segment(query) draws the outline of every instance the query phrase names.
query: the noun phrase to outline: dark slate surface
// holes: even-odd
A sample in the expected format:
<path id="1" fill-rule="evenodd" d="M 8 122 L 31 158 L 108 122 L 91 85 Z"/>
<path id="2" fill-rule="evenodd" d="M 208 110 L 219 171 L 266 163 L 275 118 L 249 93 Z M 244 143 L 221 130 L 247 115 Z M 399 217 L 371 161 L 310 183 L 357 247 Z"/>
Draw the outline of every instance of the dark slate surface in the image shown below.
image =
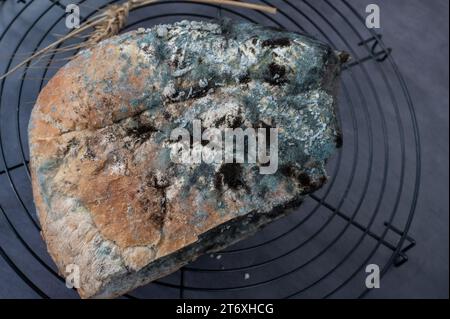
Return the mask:
<path id="1" fill-rule="evenodd" d="M 449 155 L 448 151 L 449 131 L 448 121 L 449 113 L 449 79 L 448 68 L 449 2 L 444 0 L 421 1 L 397 0 L 393 1 L 376 1 L 380 6 L 382 14 L 382 32 L 386 40 L 394 49 L 394 56 L 406 80 L 415 105 L 420 128 L 423 160 L 421 191 L 418 204 L 416 217 L 411 231 L 419 244 L 410 254 L 411 260 L 402 270 L 390 273 L 386 278 L 383 289 L 374 293 L 372 297 L 421 298 L 448 298 L 449 289 L 448 284 L 449 269 L 448 264 L 449 239 L 448 235 L 449 215 L 449 177 L 448 173 Z M 362 8 L 360 1 L 353 1 L 357 7 Z"/>
<path id="2" fill-rule="evenodd" d="M 369 298 L 448 298 L 448 215 L 449 211 L 448 194 L 448 30 L 448 0 L 384 0 L 370 1 L 350 0 L 351 4 L 363 15 L 367 3 L 378 3 L 381 8 L 382 38 L 393 50 L 393 55 L 407 83 L 414 103 L 420 130 L 422 149 L 422 181 L 415 217 L 410 233 L 419 244 L 408 253 L 410 260 L 399 268 L 392 268 L 382 280 L 380 289 L 367 294 Z M 296 230 L 261 249 L 203 257 L 191 267 L 232 268 L 267 261 L 291 250 L 291 254 L 260 267 L 238 272 L 222 272 L 219 276 L 209 273 L 185 273 L 185 285 L 225 287 L 253 284 L 292 270 L 293 266 L 303 265 L 300 271 L 265 285 L 264 289 L 256 287 L 241 291 L 228 291 L 221 293 L 184 291 L 184 297 L 262 297 L 285 296 L 309 285 L 332 269 L 361 236 L 361 231 L 353 226 L 346 228 L 346 221 L 337 217 L 330 219 L 330 210 L 323 206 L 315 210 L 316 201 L 309 199 L 300 210 L 236 247 L 248 247 L 284 233 L 311 212 L 311 217 Z M 22 89 L 19 84 L 20 74 L 13 75 L 4 83 L 0 114 L 0 124 L 3 152 L 0 156 L 0 205 L 23 240 L 37 256 L 33 256 L 16 236 L 0 211 L 0 245 L 19 269 L 50 297 L 77 297 L 74 292 L 67 289 L 49 270 L 55 269 L 34 225 L 35 216 L 27 171 L 21 164 L 28 159 L 26 128 L 33 101 L 40 87 L 42 68 L 29 70 Z M 355 219 L 365 226 L 370 221 L 383 180 L 382 174 L 386 164 L 382 144 L 382 128 L 373 93 L 359 69 L 343 75 L 344 87 L 341 105 L 341 117 L 345 140 L 341 161 L 337 158 L 329 164 L 330 175 L 339 164 L 338 174 L 326 188 L 316 194 L 320 197 L 327 194 L 327 203 L 336 206 L 345 198 L 340 211 L 349 216 L 356 208 L 367 178 L 366 173 L 370 160 L 364 117 L 367 113 L 371 117 L 374 140 L 373 165 L 367 192 Z M 28 52 L 53 40 L 53 34 L 64 28 L 64 21 L 57 23 L 42 43 L 37 42 L 62 11 L 57 5 L 45 12 L 51 0 L 34 2 L 17 21 L 0 44 L 0 71 L 4 70 L 11 53 L 32 22 L 43 13 L 44 18 L 33 27 L 19 48 L 19 54 Z M 390 97 L 385 93 L 383 80 L 377 73 L 377 65 L 369 62 L 366 69 L 374 81 L 375 91 L 381 93 L 379 106 L 383 112 L 390 140 L 389 167 L 383 200 L 372 229 L 378 235 L 384 230 L 383 221 L 389 217 L 398 187 L 401 162 L 396 123 Z M 355 297 L 363 290 L 365 271 L 357 268 L 376 242 L 367 237 L 346 262 L 323 281 L 295 297 L 316 297 L 330 291 L 357 270 L 354 280 L 337 293 L 334 297 Z M 411 126 L 406 124 L 406 174 L 403 185 L 405 194 L 397 210 L 396 226 L 403 225 L 407 217 L 414 184 L 414 157 Z M 0 297 L 23 298 L 34 298 L 38 297 L 2 258 L 0 259 Z M 152 14 L 187 11 L 215 16 L 217 11 L 211 7 L 175 4 L 152 8 Z M 139 297 L 179 297 L 179 290 L 153 284 L 133 291 L 133 295 Z M 7 0 L 0 12 L 0 34 L 12 14 L 24 7 L 20 1 Z M 345 39 L 352 46 L 357 40 L 345 25 L 337 24 L 337 28 L 346 35 L 343 40 L 331 35 L 329 40 L 340 48 L 346 48 Z M 284 21 L 289 28 L 297 22 L 319 37 L 324 37 L 308 23 L 306 17 L 292 15 L 295 21 Z M 398 85 L 392 84 L 400 109 L 400 116 L 406 121 L 409 117 Z M 390 251 L 382 247 L 369 262 L 384 264 L 390 255 Z M 331 21 L 342 19 L 337 15 L 331 13 L 324 1 L 313 1 Z M 355 145 L 358 145 L 357 167 L 353 183 L 349 183 Z M 247 15 L 262 23 L 271 24 L 270 18 L 246 11 Z M 309 13 L 328 35 L 333 33 L 314 12 Z M 177 284 L 180 280 L 180 272 L 163 279 L 164 283 Z M 58 65 L 65 63 L 61 61 L 52 65 L 45 77 L 50 77 Z M 360 134 L 354 134 L 351 121 L 353 116 L 356 120 Z M 395 74 L 383 63 L 388 79 L 394 79 Z M 145 18 L 145 14 L 136 13 L 129 23 Z M 399 238 L 390 231 L 387 241 L 395 243 Z M 9 168 L 18 167 L 6 175 L 3 155 Z M 105 1 L 88 0 L 89 8 Z M 343 2 L 331 1 L 341 8 Z M 308 14 L 308 10 L 302 1 L 300 5 Z M 356 52 L 360 57 L 368 53 L 361 51 Z M 324 254 L 314 258 L 325 248 Z M 179 16 L 164 21 L 178 20 Z M 358 83 L 362 96 L 358 95 Z M 336 240 L 342 230 L 346 231 Z M 85 5 L 81 10 L 90 10 Z M 154 23 L 163 21 L 155 18 Z M 72 1 L 60 1 L 66 4 Z"/>

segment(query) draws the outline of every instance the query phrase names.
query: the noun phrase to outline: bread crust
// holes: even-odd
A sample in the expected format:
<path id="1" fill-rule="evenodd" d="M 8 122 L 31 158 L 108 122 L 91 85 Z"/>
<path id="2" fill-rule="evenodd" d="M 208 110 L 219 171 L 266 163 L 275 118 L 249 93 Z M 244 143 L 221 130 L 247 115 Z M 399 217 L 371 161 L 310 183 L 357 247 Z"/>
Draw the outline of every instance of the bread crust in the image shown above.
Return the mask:
<path id="1" fill-rule="evenodd" d="M 263 42 L 280 31 L 248 31 L 248 40 L 223 35 L 223 25 L 182 22 L 173 26 L 156 27 L 145 32 L 135 31 L 105 41 L 94 48 L 81 53 L 58 72 L 41 92 L 32 113 L 29 128 L 32 185 L 36 208 L 42 228 L 42 235 L 61 275 L 66 276 L 66 266 L 74 264 L 80 267 L 80 284 L 78 291 L 82 298 L 99 297 L 114 297 L 173 271 L 207 251 L 204 240 L 200 246 L 195 246 L 201 236 L 235 219 L 252 213 L 267 214 L 279 208 L 301 200 L 302 196 L 322 186 L 326 179 L 324 164 L 336 147 L 340 135 L 335 116 L 334 86 L 340 67 L 337 57 L 320 44 L 290 33 L 289 51 L 282 42 Z M 251 52 L 247 58 L 248 66 L 233 66 L 233 49 L 282 53 L 289 59 L 298 58 L 297 54 L 323 55 L 325 62 L 319 64 L 327 75 L 325 84 L 319 82 L 306 93 L 300 92 L 293 96 L 305 99 L 317 94 L 319 100 L 310 109 L 310 115 L 319 114 L 325 127 L 315 148 L 322 152 L 308 159 L 303 150 L 297 150 L 293 156 L 304 156 L 301 165 L 290 161 L 285 164 L 290 170 L 277 173 L 271 180 L 260 177 L 250 168 L 242 168 L 242 178 L 254 190 L 241 187 L 224 189 L 215 184 L 220 167 L 202 170 L 203 178 L 195 173 L 198 168 L 181 168 L 173 164 L 168 156 L 168 132 L 187 118 L 187 113 L 209 103 L 212 109 L 203 109 L 196 114 L 207 120 L 214 110 L 235 104 L 240 110 L 243 100 L 240 92 L 261 87 L 280 99 L 286 95 L 286 87 L 274 80 L 264 82 L 264 76 L 252 78 L 247 83 L 224 80 L 225 84 L 208 87 L 202 91 L 197 76 L 180 67 L 182 55 L 177 48 L 185 36 L 190 37 L 189 43 L 201 42 L 208 55 L 220 48 L 228 51 L 227 64 L 216 66 L 220 72 L 228 72 L 225 67 L 251 69 Z M 192 247 L 183 259 L 149 271 L 149 267 L 160 259 L 172 256 L 187 247 Z M 244 237 L 245 231 L 235 235 L 230 230 L 229 241 L 212 245 L 218 249 Z M 181 98 L 172 92 L 174 86 L 177 92 L 197 91 L 196 96 Z M 261 218 L 248 233 L 269 222 L 269 218 Z M 301 111 L 293 104 L 289 109 L 294 117 Z M 317 52 L 304 51 L 305 46 L 318 46 Z M 256 191 L 260 192 L 265 184 L 264 195 L 255 195 Z M 234 108 L 224 110 L 238 116 Z M 259 102 L 266 103 L 267 99 L 262 95 Z"/>

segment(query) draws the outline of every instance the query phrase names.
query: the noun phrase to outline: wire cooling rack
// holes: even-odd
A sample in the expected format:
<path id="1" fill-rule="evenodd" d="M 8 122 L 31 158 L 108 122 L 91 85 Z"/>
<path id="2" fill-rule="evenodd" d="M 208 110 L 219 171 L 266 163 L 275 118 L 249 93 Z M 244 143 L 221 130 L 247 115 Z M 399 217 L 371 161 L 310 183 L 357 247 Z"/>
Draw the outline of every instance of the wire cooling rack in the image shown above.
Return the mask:
<path id="1" fill-rule="evenodd" d="M 353 59 L 343 72 L 339 109 L 344 138 L 344 146 L 328 166 L 330 180 L 324 188 L 308 197 L 304 204 L 289 216 L 272 224 L 254 236 L 220 253 L 202 257 L 172 275 L 137 289 L 124 298 L 345 298 L 364 297 L 370 291 L 365 284 L 367 264 L 379 265 L 382 277 L 389 271 L 394 276 L 408 259 L 407 251 L 416 245 L 409 231 L 415 211 L 420 184 L 420 140 L 413 104 L 404 80 L 393 59 L 393 51 L 383 43 L 382 35 L 365 27 L 363 12 L 355 8 L 347 0 L 259 1 L 277 7 L 278 13 L 273 15 L 247 10 L 181 1 L 168 1 L 154 4 L 132 12 L 125 31 L 185 19 L 203 20 L 224 16 L 237 20 L 254 22 L 309 34 L 351 54 Z M 39 234 L 40 228 L 33 205 L 28 164 L 27 127 L 30 113 L 39 91 L 70 55 L 76 52 L 48 55 L 32 62 L 23 69 L 0 82 L 0 278 L 4 284 L 1 297 L 62 298 L 77 298 L 76 292 L 67 288 L 48 255 Z M 65 26 L 65 8 L 70 3 L 78 4 L 84 21 L 101 8 L 120 1 L 100 1 L 8 0 L 0 2 L 0 73 L 5 73 L 20 61 L 69 31 Z"/>

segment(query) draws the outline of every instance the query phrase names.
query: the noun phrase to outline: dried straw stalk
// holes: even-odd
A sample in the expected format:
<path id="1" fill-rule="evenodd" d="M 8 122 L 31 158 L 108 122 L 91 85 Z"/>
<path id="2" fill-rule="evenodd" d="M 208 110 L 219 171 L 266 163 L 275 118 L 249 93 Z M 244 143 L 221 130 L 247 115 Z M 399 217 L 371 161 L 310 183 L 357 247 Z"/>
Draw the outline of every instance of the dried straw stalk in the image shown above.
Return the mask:
<path id="1" fill-rule="evenodd" d="M 61 52 L 89 48 L 103 40 L 118 34 L 125 26 L 130 12 L 137 9 L 159 1 L 161 0 L 129 0 L 124 3 L 119 5 L 110 5 L 102 12 L 85 22 L 76 29 L 44 48 L 38 51 L 17 65 L 6 73 L 0 76 L 0 81 L 19 69 L 34 59 L 42 56 L 51 52 Z M 206 3 L 218 5 L 228 5 L 247 9 L 251 9 L 274 14 L 277 12 L 276 8 L 268 6 L 244 2 L 237 0 L 188 0 L 193 2 Z M 57 49 L 58 46 L 67 40 L 75 37 L 92 28 L 93 30 L 88 36 L 88 40 L 78 44 Z"/>

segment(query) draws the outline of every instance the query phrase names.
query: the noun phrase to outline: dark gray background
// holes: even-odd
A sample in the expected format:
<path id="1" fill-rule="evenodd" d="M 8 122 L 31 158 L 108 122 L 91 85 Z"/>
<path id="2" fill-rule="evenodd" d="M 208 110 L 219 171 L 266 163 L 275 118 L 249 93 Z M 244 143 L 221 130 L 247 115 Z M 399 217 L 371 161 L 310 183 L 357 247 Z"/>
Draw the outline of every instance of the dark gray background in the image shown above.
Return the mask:
<path id="1" fill-rule="evenodd" d="M 421 195 L 418 204 L 416 218 L 411 230 L 419 244 L 410 252 L 411 262 L 406 264 L 403 270 L 395 273 L 395 277 L 388 274 L 387 278 L 393 279 L 384 281 L 386 289 L 374 293 L 372 297 L 406 297 L 448 298 L 449 290 L 449 270 L 448 266 L 449 242 L 448 232 L 449 228 L 449 177 L 448 173 L 449 161 L 449 128 L 448 124 L 449 114 L 449 74 L 448 70 L 449 48 L 448 42 L 449 32 L 449 0 L 433 0 L 429 1 L 417 0 L 356 1 L 351 2 L 362 9 L 365 3 L 378 3 L 381 9 L 382 31 L 387 43 L 394 48 L 394 56 L 406 80 L 416 106 L 422 142 L 423 158 Z"/>
<path id="2" fill-rule="evenodd" d="M 386 44 L 393 48 L 393 55 L 407 83 L 415 107 L 421 136 L 422 156 L 421 188 L 414 221 L 410 233 L 418 243 L 408 254 L 410 260 L 399 268 L 392 268 L 382 280 L 382 288 L 371 292 L 368 298 L 448 298 L 449 288 L 448 253 L 449 249 L 448 224 L 449 204 L 448 200 L 449 178 L 448 142 L 449 138 L 448 117 L 449 102 L 448 91 L 448 64 L 449 2 L 445 0 L 349 0 L 362 15 L 368 3 L 377 3 L 381 9 L 381 33 Z M 0 243 L 15 262 L 44 290 L 54 297 L 67 296 L 66 289 L 27 259 L 29 255 L 21 248 L 15 248 L 18 241 L 0 218 Z M 12 192 L 10 183 L 3 173 L 0 177 L 0 204 L 31 245 L 46 262 L 51 263 L 35 229 L 30 228 L 29 221 L 19 218 L 24 214 Z M 0 259 L 0 297 L 36 297 L 4 261 Z M 16 122 L 14 103 L 10 105 L 4 102 L 13 101 L 18 88 L 12 76 L 5 89 L 1 116 L 3 137 L 13 130 Z M 24 171 L 20 168 L 11 173 L 13 182 L 25 198 L 25 204 L 32 210 L 31 190 Z M 18 142 L 9 136 L 4 142 L 8 168 L 20 163 L 17 146 Z M 301 253 L 306 254 L 325 245 L 327 239 L 340 225 L 329 226 L 328 233 L 313 241 L 313 247 L 303 249 Z M 267 238 L 298 218 L 294 216 L 275 225 L 257 237 Z M 274 286 L 273 294 L 298 286 L 303 277 L 299 276 L 287 283 Z M 21 128 L 25 129 L 32 104 L 24 97 L 20 109 L 25 109 L 24 118 L 20 120 Z M 343 253 L 346 243 L 350 244 L 360 234 L 349 232 L 349 239 L 342 244 L 343 248 L 335 248 L 328 253 L 338 256 Z M 17 38 L 13 36 L 0 44 L 1 58 L 12 47 Z M 27 26 L 40 13 L 37 9 L 23 17 L 23 26 Z M 30 80 L 24 88 L 25 94 L 32 101 L 35 88 Z M 357 186 L 350 194 L 348 207 L 344 206 L 344 211 L 350 211 L 358 190 Z M 272 271 L 279 271 L 291 263 L 296 264 L 302 256 L 294 256 L 292 260 L 276 267 Z M 2 22 L 7 21 L 9 12 L 0 12 L 0 32 L 4 26 Z M 320 265 L 326 268 L 326 258 L 322 263 L 318 262 L 311 274 L 320 274 Z M 369 203 L 361 209 L 364 221 L 364 212 L 369 212 L 373 199 L 367 195 Z M 187 278 L 187 284 L 199 284 L 203 278 Z M 176 297 L 177 295 L 160 290 L 157 296 Z M 320 223 L 327 213 L 319 211 L 315 216 Z M 174 274 L 167 282 L 177 282 L 180 274 Z M 336 203 L 340 193 L 336 191 L 338 195 L 329 197 L 332 203 Z M 291 244 L 302 238 L 300 233 L 297 237 L 291 238 Z M 48 0 L 34 1 L 48 7 Z M 207 264 L 211 263 L 208 256 L 199 261 Z M 60 8 L 55 8 L 54 15 L 61 15 Z M 271 256 L 272 251 L 265 251 L 259 254 Z M 225 287 L 230 280 L 235 280 L 224 276 Z M 311 203 L 307 202 L 303 208 L 306 212 Z M 251 278 L 257 280 L 259 275 L 256 271 Z M 262 278 L 270 273 L 270 269 L 261 274 Z M 37 25 L 35 31 L 38 36 L 41 28 Z M 212 295 L 193 295 L 193 297 L 208 297 Z M 406 206 L 398 209 L 406 214 Z M 0 173 L 4 168 L 4 163 L 0 163 Z M 413 185 L 406 185 L 405 189 L 409 191 Z M 375 225 L 377 232 L 381 231 L 380 225 Z M 259 296 L 260 291 L 256 290 L 253 296 Z M 339 272 L 331 281 L 339 279 Z M 305 228 L 305 239 L 310 230 Z M 220 261 L 227 264 L 226 256 Z M 391 235 L 390 240 L 395 241 L 396 237 Z M 390 207 L 387 200 L 385 211 Z M 17 34 L 22 33 L 19 26 Z M 2 71 L 4 61 L 0 62 Z M 305 270 L 304 277 L 309 275 Z M 71 1 L 61 1 L 67 4 Z M 362 288 L 356 285 L 358 291 Z"/>

